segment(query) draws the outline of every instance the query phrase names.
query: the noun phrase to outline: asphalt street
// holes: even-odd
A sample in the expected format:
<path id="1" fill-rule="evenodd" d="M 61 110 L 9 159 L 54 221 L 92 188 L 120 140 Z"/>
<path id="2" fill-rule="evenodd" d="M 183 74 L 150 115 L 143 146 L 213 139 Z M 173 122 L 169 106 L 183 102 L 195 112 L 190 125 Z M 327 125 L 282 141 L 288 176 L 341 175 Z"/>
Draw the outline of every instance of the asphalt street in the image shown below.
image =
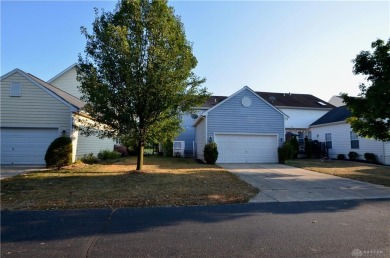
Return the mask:
<path id="1" fill-rule="evenodd" d="M 255 203 L 235 205 L 149 208 L 99 209 L 91 210 L 43 211 L 1 211 L 1 257 L 390 257 L 390 199 L 356 200 L 336 201 Z"/>

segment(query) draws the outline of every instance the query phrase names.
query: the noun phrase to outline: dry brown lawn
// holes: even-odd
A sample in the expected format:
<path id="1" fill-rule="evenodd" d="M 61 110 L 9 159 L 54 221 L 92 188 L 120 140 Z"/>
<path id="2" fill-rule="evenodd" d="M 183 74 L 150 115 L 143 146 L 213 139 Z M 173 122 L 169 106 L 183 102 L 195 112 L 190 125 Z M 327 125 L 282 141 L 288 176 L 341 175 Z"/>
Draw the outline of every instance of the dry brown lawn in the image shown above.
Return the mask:
<path id="1" fill-rule="evenodd" d="M 306 169 L 309 170 L 327 174 L 363 181 L 386 186 L 390 186 L 390 166 L 384 166 L 378 165 L 359 162 L 344 161 L 336 160 L 331 160 L 328 162 L 323 162 L 318 159 L 298 159 L 294 160 L 289 160 L 285 163 L 288 165 Z"/>
<path id="2" fill-rule="evenodd" d="M 72 209 L 95 208 L 141 207 L 160 206 L 208 205 L 246 202 L 257 193 L 257 189 L 242 181 L 236 176 L 215 165 L 199 164 L 190 159 L 160 157 L 156 156 L 145 157 L 144 171 L 135 173 L 135 158 L 125 158 L 115 164 L 99 164 L 95 165 L 75 164 L 60 170 L 33 172 L 1 180 L 1 208 L 7 210 L 34 209 Z"/>

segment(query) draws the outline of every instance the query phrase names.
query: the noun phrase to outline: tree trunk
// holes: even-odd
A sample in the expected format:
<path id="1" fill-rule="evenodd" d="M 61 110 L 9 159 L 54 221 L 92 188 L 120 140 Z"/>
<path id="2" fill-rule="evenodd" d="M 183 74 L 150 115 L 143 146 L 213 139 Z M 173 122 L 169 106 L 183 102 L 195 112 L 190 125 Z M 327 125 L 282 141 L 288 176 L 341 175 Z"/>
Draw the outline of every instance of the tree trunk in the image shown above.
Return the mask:
<path id="1" fill-rule="evenodd" d="M 144 141 L 140 140 L 139 143 L 138 148 L 137 165 L 136 171 L 137 170 L 142 170 L 143 166 L 144 147 Z"/>

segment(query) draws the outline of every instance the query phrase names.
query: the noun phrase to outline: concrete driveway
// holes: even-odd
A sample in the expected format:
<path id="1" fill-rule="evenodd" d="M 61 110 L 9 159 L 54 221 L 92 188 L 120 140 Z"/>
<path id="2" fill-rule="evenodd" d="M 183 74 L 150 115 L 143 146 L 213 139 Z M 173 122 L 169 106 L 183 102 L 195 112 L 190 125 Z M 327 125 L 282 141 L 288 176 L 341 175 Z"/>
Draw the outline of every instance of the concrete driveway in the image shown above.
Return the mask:
<path id="1" fill-rule="evenodd" d="M 0 172 L 1 181 L 2 179 L 11 177 L 21 174 L 33 171 L 46 170 L 46 167 L 42 165 L 1 165 Z"/>
<path id="2" fill-rule="evenodd" d="M 367 199 L 390 198 L 390 187 L 382 186 L 334 176 L 315 172 L 279 164 L 220 164 L 218 165 L 237 175 L 243 180 L 260 189 L 260 193 L 249 202 L 283 202 L 306 201 L 341 200 L 362 199 Z"/>

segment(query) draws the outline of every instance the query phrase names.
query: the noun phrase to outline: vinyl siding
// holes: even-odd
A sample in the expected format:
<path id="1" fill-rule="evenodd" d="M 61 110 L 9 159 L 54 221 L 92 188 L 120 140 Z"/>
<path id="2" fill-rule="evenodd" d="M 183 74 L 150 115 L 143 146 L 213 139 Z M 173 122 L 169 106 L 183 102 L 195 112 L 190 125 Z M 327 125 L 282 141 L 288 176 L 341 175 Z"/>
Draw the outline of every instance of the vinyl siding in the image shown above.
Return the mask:
<path id="1" fill-rule="evenodd" d="M 313 140 L 317 140 L 321 142 L 325 142 L 325 133 L 331 133 L 332 143 L 332 149 L 329 149 L 329 154 L 330 158 L 337 158 L 337 154 L 344 154 L 348 159 L 348 154 L 351 150 L 359 154 L 358 158 L 364 160 L 364 154 L 368 152 L 369 153 L 373 153 L 377 155 L 378 159 L 384 160 L 385 156 L 384 152 L 385 146 L 389 144 L 383 142 L 361 137 L 359 137 L 359 149 L 351 149 L 350 132 L 352 130 L 349 124 L 344 123 L 324 125 L 317 127 L 311 127 L 312 137 Z"/>
<path id="2" fill-rule="evenodd" d="M 85 154 L 93 153 L 94 155 L 98 154 L 100 150 L 113 150 L 115 143 L 113 139 L 107 138 L 100 139 L 100 138 L 94 135 L 88 136 L 84 135 L 79 131 L 77 131 L 77 135 L 74 136 L 77 137 L 76 142 L 75 151 L 76 155 L 76 159 L 80 158 Z M 74 115 L 74 124 L 78 126 L 89 125 L 93 127 L 94 121 L 88 118 L 78 115 Z M 96 129 L 100 129 L 97 126 Z"/>
<path id="3" fill-rule="evenodd" d="M 54 97 L 47 92 L 28 80 L 17 72 L 1 80 L 1 127 L 18 127 L 51 128 L 58 128 L 59 131 L 66 130 L 66 132 L 70 132 L 71 120 L 71 114 L 70 107 Z M 9 94 L 10 84 L 13 82 L 20 82 L 22 87 L 21 93 L 21 97 L 10 97 Z"/>
<path id="4" fill-rule="evenodd" d="M 384 146 L 385 150 L 385 154 L 390 156 L 390 142 L 386 142 Z"/>
<path id="5" fill-rule="evenodd" d="M 183 131 L 175 140 L 176 141 L 185 141 L 185 156 L 188 157 L 192 157 L 193 155 L 193 141 L 195 141 L 195 128 L 192 126 L 195 120 L 191 116 L 191 114 L 187 113 L 186 113 L 182 115 L 182 122 L 181 124 Z"/>
<path id="6" fill-rule="evenodd" d="M 207 121 L 207 140 L 210 136 L 214 139 L 216 133 L 229 133 L 270 134 L 277 135 L 277 139 L 284 138 L 284 116 L 279 112 L 252 93 L 251 91 L 245 89 L 243 90 L 214 109 L 208 112 Z M 241 103 L 241 101 L 244 96 L 248 96 L 251 100 L 252 103 L 250 107 L 244 107 Z"/>
<path id="7" fill-rule="evenodd" d="M 72 69 L 61 75 L 61 76 L 50 82 L 53 85 L 70 94 L 78 98 L 80 98 L 82 95 L 77 87 L 81 84 L 77 81 L 77 75 L 76 68 L 72 68 Z"/>
<path id="8" fill-rule="evenodd" d="M 206 143 L 206 119 L 203 119 L 202 121 L 198 123 L 195 129 L 196 148 L 197 158 L 204 161 L 204 157 L 203 150 Z"/>
<path id="9" fill-rule="evenodd" d="M 93 153 L 96 157 L 100 150 L 108 150 L 112 151 L 114 147 L 114 142 L 113 140 L 108 138 L 100 139 L 98 137 L 94 136 L 87 136 L 80 134 L 78 136 L 76 155 L 77 160 L 78 159 L 82 157 L 85 154 Z"/>
<path id="10" fill-rule="evenodd" d="M 384 150 L 385 154 L 383 160 L 383 162 L 381 163 L 388 165 L 390 165 L 390 142 L 386 142 L 385 144 L 384 142 Z"/>
<path id="11" fill-rule="evenodd" d="M 345 104 L 343 100 L 340 96 L 332 96 L 330 100 L 327 102 L 329 103 L 336 107 L 344 106 Z"/>
<path id="12" fill-rule="evenodd" d="M 297 128 L 301 129 L 308 128 L 314 122 L 321 117 L 326 114 L 329 110 L 318 110 L 302 109 L 280 108 L 280 110 L 288 116 L 289 116 L 285 123 L 286 129 Z"/>

